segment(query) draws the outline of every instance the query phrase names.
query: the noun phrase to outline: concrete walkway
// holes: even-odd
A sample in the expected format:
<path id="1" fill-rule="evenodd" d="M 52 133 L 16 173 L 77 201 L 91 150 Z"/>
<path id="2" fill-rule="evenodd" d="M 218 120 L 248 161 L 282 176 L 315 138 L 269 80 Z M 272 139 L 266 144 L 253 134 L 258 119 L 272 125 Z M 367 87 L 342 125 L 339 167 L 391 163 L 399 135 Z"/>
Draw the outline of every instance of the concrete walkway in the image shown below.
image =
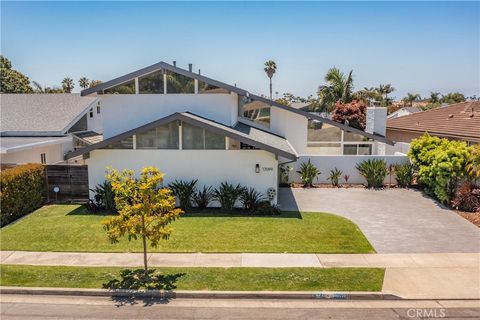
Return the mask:
<path id="1" fill-rule="evenodd" d="M 255 253 L 219 253 L 148 253 L 148 262 L 151 266 L 166 267 L 270 267 L 274 268 L 291 267 L 314 267 L 321 268 L 344 267 L 370 267 L 393 268 L 449 268 L 456 267 L 480 269 L 480 254 L 457 253 L 439 254 L 299 254 Z M 0 251 L 0 263 L 7 264 L 57 266 L 81 266 L 90 267 L 97 266 L 130 267 L 143 265 L 143 253 L 111 253 L 67 252 L 39 252 L 17 251 Z"/>
<path id="2" fill-rule="evenodd" d="M 480 229 L 459 216 L 454 212 L 441 206 L 429 197 L 424 196 L 422 192 L 415 190 L 400 189 L 370 190 L 362 188 L 334 189 L 320 188 L 316 189 L 288 188 L 279 188 L 279 206 L 283 210 L 318 212 L 326 212 L 335 214 L 348 218 L 358 225 L 378 253 L 442 253 L 457 252 L 476 253 L 480 252 Z"/>
<path id="3" fill-rule="evenodd" d="M 397 295 L 401 297 L 413 299 L 480 299 L 480 254 L 476 253 L 414 254 L 280 254 L 258 253 L 220 254 L 186 253 L 152 253 L 148 255 L 148 263 L 153 267 L 270 267 L 274 268 L 291 267 L 312 267 L 321 268 L 344 267 L 377 267 L 386 268 L 384 283 L 382 292 Z M 124 267 L 139 267 L 142 263 L 144 256 L 140 253 L 89 253 L 1 251 L 0 256 L 1 264 L 31 265 L 42 266 L 79 266 L 90 267 L 101 266 Z"/>

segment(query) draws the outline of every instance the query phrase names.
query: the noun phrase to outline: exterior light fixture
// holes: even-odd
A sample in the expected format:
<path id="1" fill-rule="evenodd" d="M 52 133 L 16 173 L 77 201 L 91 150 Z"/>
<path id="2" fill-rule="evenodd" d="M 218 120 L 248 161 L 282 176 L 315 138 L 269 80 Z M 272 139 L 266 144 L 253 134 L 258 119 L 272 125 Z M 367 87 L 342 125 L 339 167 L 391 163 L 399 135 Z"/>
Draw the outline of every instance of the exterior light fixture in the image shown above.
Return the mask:
<path id="1" fill-rule="evenodd" d="M 255 171 L 256 173 L 260 173 L 260 166 L 261 165 L 257 164 L 255 166 Z"/>

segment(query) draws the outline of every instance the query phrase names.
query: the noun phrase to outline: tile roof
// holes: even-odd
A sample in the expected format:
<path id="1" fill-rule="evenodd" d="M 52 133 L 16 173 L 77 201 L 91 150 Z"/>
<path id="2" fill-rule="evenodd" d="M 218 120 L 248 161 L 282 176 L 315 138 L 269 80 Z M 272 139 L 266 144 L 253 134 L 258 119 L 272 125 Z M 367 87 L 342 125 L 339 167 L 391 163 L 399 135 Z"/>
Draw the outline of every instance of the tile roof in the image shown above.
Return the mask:
<path id="1" fill-rule="evenodd" d="M 388 120 L 387 123 L 387 130 L 397 130 L 415 132 L 427 132 L 431 134 L 436 135 L 472 141 L 476 141 L 480 142 L 480 101 L 468 101 L 409 115 Z"/>
<path id="2" fill-rule="evenodd" d="M 46 135 L 61 135 L 80 118 L 97 99 L 96 97 L 83 97 L 77 94 L 0 94 L 0 106 L 1 104 L 0 116 L 1 120 L 0 125 L 1 136 L 7 136 Z"/>

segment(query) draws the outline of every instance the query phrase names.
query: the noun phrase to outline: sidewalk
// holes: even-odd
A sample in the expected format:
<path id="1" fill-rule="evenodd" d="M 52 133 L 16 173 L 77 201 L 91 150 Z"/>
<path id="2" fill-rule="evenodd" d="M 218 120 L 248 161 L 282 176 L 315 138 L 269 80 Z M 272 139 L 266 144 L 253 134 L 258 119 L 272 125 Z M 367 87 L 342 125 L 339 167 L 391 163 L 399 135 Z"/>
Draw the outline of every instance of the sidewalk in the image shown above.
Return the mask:
<path id="1" fill-rule="evenodd" d="M 259 253 L 220 254 L 188 253 L 149 253 L 148 258 L 149 266 L 156 267 L 268 267 L 274 268 L 291 267 L 312 267 L 321 268 L 344 267 L 375 267 L 386 268 L 382 293 L 391 294 L 410 299 L 480 299 L 480 253 L 445 253 L 423 254 L 281 254 Z M 144 255 L 140 253 L 91 253 L 0 251 L 0 264 L 36 265 L 41 266 L 79 266 L 92 267 L 96 266 L 137 267 L 142 265 Z"/>
<path id="2" fill-rule="evenodd" d="M 148 253 L 148 262 L 150 266 L 166 267 L 170 266 L 179 267 L 270 267 L 274 268 L 289 267 L 316 267 L 321 268 L 344 267 L 370 267 L 393 268 L 480 268 L 480 253 L 439 253 L 425 254 L 421 253 L 411 254 L 304 254 L 250 253 Z M 143 262 L 143 253 L 101 253 L 79 252 L 39 252 L 17 251 L 0 251 L 0 263 L 6 264 L 42 265 L 59 266 L 80 266 L 91 267 L 95 266 L 130 267 L 141 266 Z"/>

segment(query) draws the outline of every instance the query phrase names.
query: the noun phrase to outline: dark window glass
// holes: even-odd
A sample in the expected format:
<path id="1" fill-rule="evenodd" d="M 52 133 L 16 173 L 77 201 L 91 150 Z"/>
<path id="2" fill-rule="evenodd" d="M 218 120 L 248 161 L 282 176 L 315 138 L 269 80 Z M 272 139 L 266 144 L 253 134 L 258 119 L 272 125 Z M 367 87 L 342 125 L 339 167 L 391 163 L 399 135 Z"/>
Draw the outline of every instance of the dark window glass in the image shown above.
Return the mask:
<path id="1" fill-rule="evenodd" d="M 195 91 L 194 79 L 175 73 L 171 72 L 167 72 L 167 93 L 169 94 L 180 93 L 194 93 Z"/>
<path id="2" fill-rule="evenodd" d="M 341 130 L 337 127 L 318 121 L 314 120 L 308 120 L 308 130 L 307 141 L 312 142 L 317 141 L 332 142 L 341 141 Z"/>
<path id="3" fill-rule="evenodd" d="M 369 138 L 366 137 L 356 133 L 344 131 L 344 141 L 369 141 Z"/>
<path id="4" fill-rule="evenodd" d="M 243 96 L 239 96 L 239 115 L 249 120 L 262 125 L 269 127 L 270 125 L 270 110 L 271 106 L 265 103 L 259 101 L 251 100 Z"/>
<path id="5" fill-rule="evenodd" d="M 120 141 L 112 143 L 102 148 L 103 149 L 133 149 L 133 137 L 131 136 Z"/>
<path id="6" fill-rule="evenodd" d="M 358 155 L 371 155 L 372 153 L 372 144 L 359 144 L 358 149 Z"/>
<path id="7" fill-rule="evenodd" d="M 346 155 L 357 155 L 357 145 L 355 144 L 344 144 L 343 150 L 343 154 Z"/>
<path id="8" fill-rule="evenodd" d="M 163 76 L 164 74 L 162 70 L 159 70 L 147 75 L 139 78 L 139 93 L 142 94 L 163 94 L 164 92 L 164 80 Z"/>
<path id="9" fill-rule="evenodd" d="M 136 145 L 137 149 L 179 149 L 179 134 L 178 123 L 176 120 L 165 125 L 163 125 L 143 133 L 137 134 L 136 137 Z"/>
<path id="10" fill-rule="evenodd" d="M 225 149 L 225 144 L 226 144 L 225 140 L 225 136 L 210 132 L 210 131 L 205 130 L 205 149 Z"/>
<path id="11" fill-rule="evenodd" d="M 229 91 L 228 90 L 211 85 L 206 83 L 202 81 L 198 81 L 198 93 L 202 94 L 206 94 L 227 93 L 228 95 Z"/>
<path id="12" fill-rule="evenodd" d="M 114 87 L 110 88 L 104 90 L 104 94 L 135 94 L 135 81 L 133 80 L 127 82 Z"/>
<path id="13" fill-rule="evenodd" d="M 87 116 L 86 114 L 76 122 L 68 131 L 68 133 L 83 131 L 86 131 L 87 129 Z"/>

